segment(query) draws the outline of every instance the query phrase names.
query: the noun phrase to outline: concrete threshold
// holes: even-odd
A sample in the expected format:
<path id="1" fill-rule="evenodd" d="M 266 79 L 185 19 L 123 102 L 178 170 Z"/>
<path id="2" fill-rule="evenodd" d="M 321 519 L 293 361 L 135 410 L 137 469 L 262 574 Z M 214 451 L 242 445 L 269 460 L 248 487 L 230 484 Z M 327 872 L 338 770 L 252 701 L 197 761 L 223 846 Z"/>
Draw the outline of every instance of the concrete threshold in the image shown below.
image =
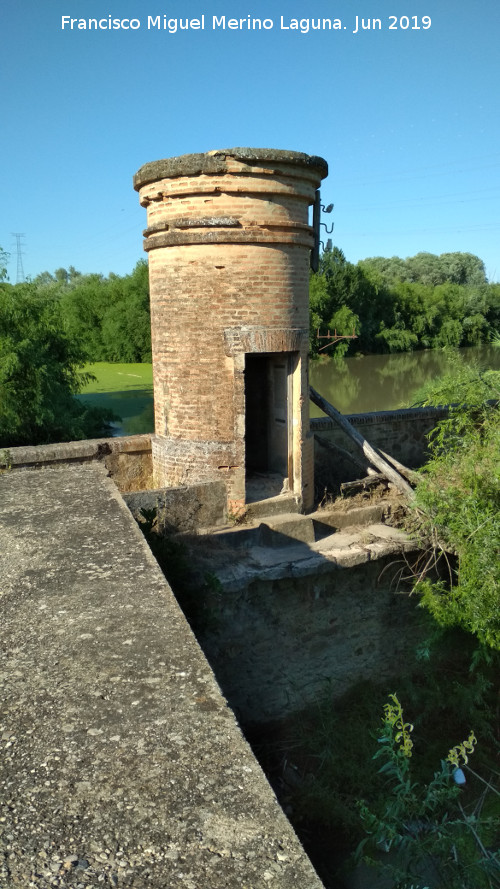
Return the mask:
<path id="1" fill-rule="evenodd" d="M 321 884 L 254 757 L 220 691 L 213 674 L 128 509 L 113 484 L 97 466 L 74 466 L 0 474 L 0 600 L 3 652 L 0 673 L 1 702 L 0 707 L 0 886 L 4 889 L 48 889 L 52 887 L 108 886 L 159 889 L 293 889 L 321 889 Z"/>
<path id="2" fill-rule="evenodd" d="M 408 553 L 420 548 L 419 543 L 399 529 L 384 523 L 384 519 L 390 507 L 389 503 L 382 500 L 377 503 L 344 511 L 336 509 L 323 510 L 307 515 L 288 513 L 264 516 L 250 523 L 186 539 L 194 560 L 217 576 L 224 590 L 231 592 L 240 591 L 254 581 L 269 581 L 325 574 L 343 568 L 349 568 L 393 555 Z"/>

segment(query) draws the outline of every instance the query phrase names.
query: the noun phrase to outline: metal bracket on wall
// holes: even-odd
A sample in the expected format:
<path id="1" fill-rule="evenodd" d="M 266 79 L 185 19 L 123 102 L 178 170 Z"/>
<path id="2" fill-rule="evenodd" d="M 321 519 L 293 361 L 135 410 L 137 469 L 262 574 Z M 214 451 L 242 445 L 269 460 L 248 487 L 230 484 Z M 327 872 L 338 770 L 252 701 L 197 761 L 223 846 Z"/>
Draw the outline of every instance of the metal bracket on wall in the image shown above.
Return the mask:
<path id="1" fill-rule="evenodd" d="M 311 270 L 316 274 L 319 269 L 319 256 L 320 246 L 324 244 L 320 239 L 320 227 L 323 226 L 328 234 L 333 233 L 334 222 L 329 230 L 325 223 L 321 223 L 321 211 L 327 214 L 332 212 L 334 205 L 332 202 L 326 207 L 321 204 L 320 190 L 318 188 L 315 193 L 315 198 L 313 206 L 313 223 L 314 245 L 311 251 L 310 262 Z M 330 248 L 331 242 L 327 241 Z"/>
<path id="2" fill-rule="evenodd" d="M 353 335 L 338 335 L 335 329 L 333 336 L 331 335 L 329 329 L 327 335 L 321 335 L 318 327 L 317 334 L 317 339 L 320 340 L 324 339 L 328 339 L 330 341 L 323 346 L 317 351 L 322 351 L 327 348 L 331 345 L 336 343 L 344 339 L 353 339 L 358 338 L 353 329 Z"/>

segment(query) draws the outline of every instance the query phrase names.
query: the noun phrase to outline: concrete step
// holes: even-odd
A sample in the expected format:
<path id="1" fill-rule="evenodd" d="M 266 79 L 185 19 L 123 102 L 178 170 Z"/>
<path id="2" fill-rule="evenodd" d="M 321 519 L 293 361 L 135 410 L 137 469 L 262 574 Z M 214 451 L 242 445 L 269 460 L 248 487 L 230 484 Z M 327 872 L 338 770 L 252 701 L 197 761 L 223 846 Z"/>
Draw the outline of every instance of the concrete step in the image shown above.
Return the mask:
<path id="1" fill-rule="evenodd" d="M 416 549 L 416 543 L 408 539 L 405 533 L 384 523 L 391 513 L 392 504 L 388 499 L 361 507 L 350 507 L 344 503 L 306 515 L 290 512 L 266 515 L 244 524 L 222 529 L 217 529 L 197 535 L 186 540 L 193 561 L 202 571 L 216 575 L 223 587 L 228 591 L 242 589 L 255 580 L 264 580 L 320 574 L 378 559 L 394 553 Z"/>
<path id="2" fill-rule="evenodd" d="M 268 581 L 296 577 L 315 576 L 412 551 L 419 548 L 418 542 L 412 540 L 402 531 L 379 522 L 373 522 L 360 526 L 353 525 L 337 530 L 330 528 L 331 534 L 310 540 L 303 539 L 314 534 L 314 525 L 311 517 L 303 517 L 304 521 L 295 524 L 284 522 L 273 529 L 265 524 L 247 530 L 246 545 L 237 549 L 232 543 L 232 539 L 238 540 L 238 534 L 216 534 L 192 538 L 189 544 L 193 563 L 216 576 L 223 589 L 229 592 L 241 591 L 254 581 Z"/>
<path id="3" fill-rule="evenodd" d="M 207 541 L 210 537 L 216 542 L 240 550 L 258 546 L 277 548 L 290 546 L 300 542 L 311 545 L 341 530 L 354 526 L 358 528 L 370 524 L 383 522 L 390 512 L 390 501 L 381 500 L 377 503 L 366 506 L 346 509 L 344 505 L 334 506 L 329 509 L 322 509 L 307 515 L 291 511 L 268 512 L 253 517 L 240 525 L 208 532 L 204 536 Z M 290 503 L 290 497 L 285 495 L 279 498 L 281 508 Z M 269 505 L 269 501 L 263 501 L 259 506 Z"/>
<path id="4" fill-rule="evenodd" d="M 344 501 L 327 509 L 321 509 L 308 515 L 292 512 L 267 514 L 233 527 L 205 532 L 187 541 L 194 563 L 198 563 L 202 570 L 215 574 L 224 589 L 228 591 L 241 590 L 257 579 L 263 581 L 328 573 L 418 548 L 418 544 L 408 538 L 404 532 L 385 523 L 391 514 L 393 504 L 388 498 L 364 506 L 352 507 Z"/>
<path id="5" fill-rule="evenodd" d="M 299 513 L 299 504 L 296 496 L 290 493 L 285 493 L 258 501 L 246 503 L 246 521 L 251 522 L 256 519 L 268 516 L 273 516 L 285 513 Z"/>

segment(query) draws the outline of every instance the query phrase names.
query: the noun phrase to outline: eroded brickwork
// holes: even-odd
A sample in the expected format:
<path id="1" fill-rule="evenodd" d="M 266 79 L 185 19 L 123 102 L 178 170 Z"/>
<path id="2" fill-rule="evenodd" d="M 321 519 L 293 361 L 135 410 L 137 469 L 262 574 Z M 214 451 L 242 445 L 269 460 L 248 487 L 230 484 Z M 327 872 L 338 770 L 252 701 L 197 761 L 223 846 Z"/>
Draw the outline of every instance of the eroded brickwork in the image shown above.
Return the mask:
<path id="1" fill-rule="evenodd" d="M 288 412 L 289 436 L 289 486 L 306 507 L 312 503 L 313 487 L 307 387 L 309 253 L 314 241 L 309 222 L 309 208 L 327 168 L 324 160 L 297 153 L 267 150 L 233 149 L 201 155 L 188 155 L 147 164 L 136 174 L 134 185 L 147 212 L 144 246 L 149 255 L 155 409 L 154 468 L 158 485 L 170 486 L 222 478 L 227 485 L 229 503 L 239 507 L 245 503 L 245 427 L 249 420 L 245 412 L 245 355 L 287 355 L 290 379 Z"/>

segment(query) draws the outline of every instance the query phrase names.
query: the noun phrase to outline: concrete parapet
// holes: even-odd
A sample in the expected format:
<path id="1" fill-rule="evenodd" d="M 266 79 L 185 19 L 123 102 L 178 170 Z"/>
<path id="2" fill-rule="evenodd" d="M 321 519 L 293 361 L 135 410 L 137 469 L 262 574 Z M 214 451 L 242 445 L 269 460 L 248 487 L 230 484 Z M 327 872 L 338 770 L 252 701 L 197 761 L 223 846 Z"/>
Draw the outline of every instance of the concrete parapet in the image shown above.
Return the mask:
<path id="1" fill-rule="evenodd" d="M 137 191 L 149 184 L 153 184 L 165 178 L 189 177 L 203 175 L 225 174 L 232 171 L 239 162 L 239 169 L 255 172 L 257 166 L 269 168 L 269 161 L 279 164 L 284 170 L 296 175 L 295 170 L 300 169 L 304 176 L 310 169 L 313 181 L 317 180 L 318 171 L 323 179 L 328 174 L 328 167 L 324 158 L 286 150 L 250 148 L 249 147 L 216 150 L 205 153 L 196 153 L 163 159 L 143 165 L 134 177 L 134 187 Z"/>
<path id="2" fill-rule="evenodd" d="M 105 885 L 141 889 L 238 889 L 271 885 L 275 889 L 321 889 L 320 882 L 244 738 L 181 611 L 131 515 L 112 482 L 95 465 L 50 467 L 36 473 L 6 472 L 0 476 L 0 559 L 3 660 L 0 672 L 0 811 L 0 885 L 5 889 L 93 886 Z"/>
<path id="3" fill-rule="evenodd" d="M 150 485 L 152 477 L 151 434 L 142 434 L 125 437 L 95 439 L 34 446 L 16 447 L 0 451 L 0 465 L 13 470 L 35 470 L 55 465 L 74 464 L 84 464 L 98 461 L 103 464 L 121 491 L 140 490 Z"/>

